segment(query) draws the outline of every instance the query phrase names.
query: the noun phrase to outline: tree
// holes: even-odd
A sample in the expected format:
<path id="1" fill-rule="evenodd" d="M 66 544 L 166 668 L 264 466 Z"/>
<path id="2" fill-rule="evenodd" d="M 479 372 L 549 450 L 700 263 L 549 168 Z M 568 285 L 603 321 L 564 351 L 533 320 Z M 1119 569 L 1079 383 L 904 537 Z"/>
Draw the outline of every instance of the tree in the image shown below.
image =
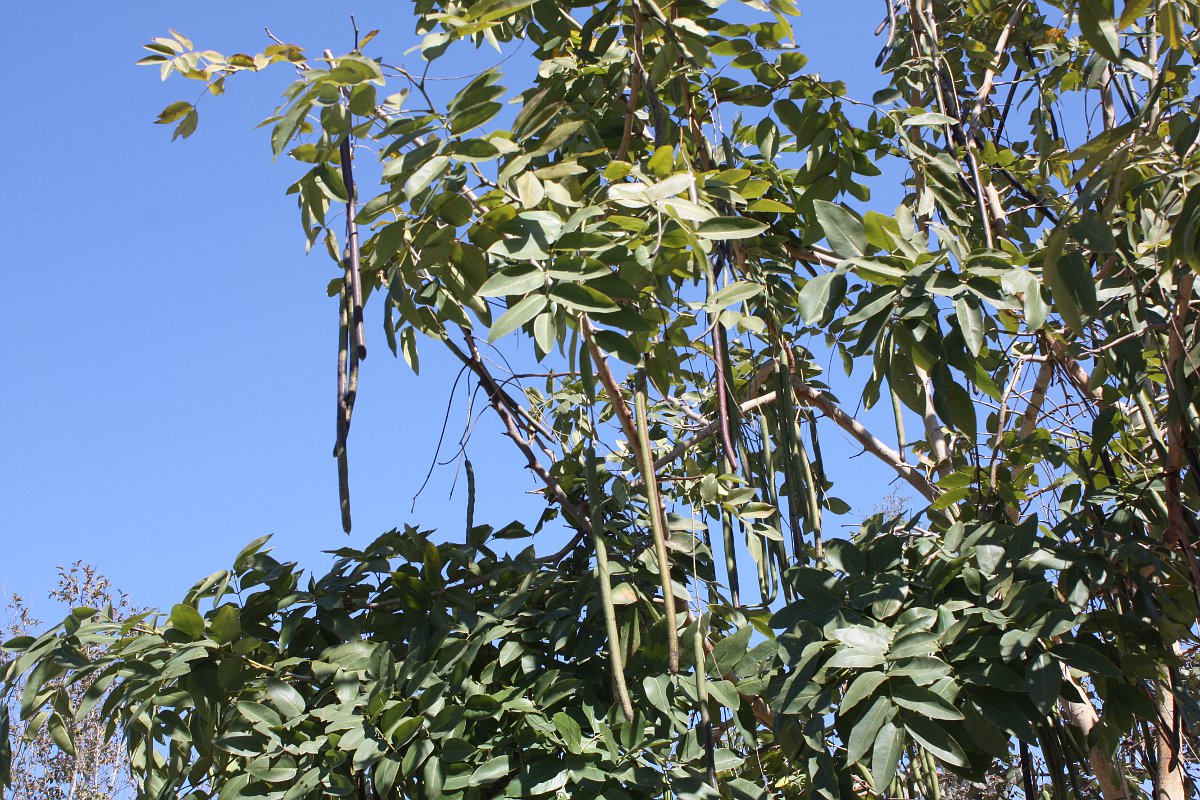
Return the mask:
<path id="1" fill-rule="evenodd" d="M 61 694 L 62 699 L 83 713 L 67 716 L 60 707 L 55 718 L 22 715 L 23 703 L 41 704 L 42 698 L 32 694 L 26 701 L 21 681 L 0 707 L 0 727 L 6 730 L 11 719 L 11 743 L 6 735 L 0 743 L 0 765 L 13 776 L 8 789 L 13 800 L 97 800 L 115 797 L 128 790 L 128 764 L 124 748 L 112 736 L 112 730 L 89 695 L 93 684 L 80 680 L 67 687 L 62 680 L 51 678 L 46 688 Z M 122 620 L 134 613 L 125 595 L 112 589 L 111 583 L 92 566 L 78 561 L 69 567 L 58 567 L 59 582 L 47 593 L 48 599 L 72 609 L 71 618 L 79 622 L 102 610 L 104 619 Z M 8 604 L 7 637 L 12 642 L 31 641 L 42 626 L 23 597 L 11 594 Z M 102 647 L 84 644 L 79 653 L 84 660 L 103 656 Z M 41 676 L 32 676 L 35 686 L 42 680 Z"/>
<path id="2" fill-rule="evenodd" d="M 370 52 L 371 32 L 340 57 L 277 41 L 256 56 L 197 49 L 178 32 L 150 43 L 147 62 L 223 93 L 228 80 L 282 63 L 298 71 L 270 125 L 272 150 L 311 166 L 290 189 L 311 247 L 322 242 L 338 269 L 330 290 L 339 297 L 338 468 L 344 528 L 351 529 L 348 441 L 371 295 L 392 349 L 418 370 L 418 347 L 438 346 L 471 373 L 525 466 L 545 485 L 542 518 L 498 528 L 474 523 L 438 542 L 416 527 L 388 532 L 365 548 L 342 548 L 330 574 L 311 578 L 252 543 L 228 569 L 197 584 L 164 620 L 76 622 L 9 647 L 24 654 L 7 676 L 103 681 L 106 714 L 123 726 L 141 796 L 514 796 L 939 797 L 942 785 L 965 797 L 973 781 L 1037 796 L 1184 798 L 1193 786 L 1194 677 L 1185 669 L 1197 639 L 1197 448 L 1195 274 L 1199 269 L 1195 75 L 1197 4 L 1188 0 L 1033 0 L 888 2 L 880 64 L 890 85 L 868 102 L 806 69 L 790 38 L 796 10 L 788 0 L 748 0 L 735 10 L 694 0 L 553 3 L 548 0 L 418 0 L 419 52 L 431 62 L 460 47 L 530 42 L 541 65 L 531 84 L 510 95 L 495 68 L 471 77 L 442 105 L 422 77 Z M 830 535 L 830 518 L 853 511 L 832 492 L 821 442 L 846 435 L 914 492 L 911 503 L 866 517 L 850 539 Z M 547 367 L 501 371 L 483 353 L 516 337 Z M 554 554 L 498 546 L 549 528 L 566 529 L 570 541 Z M 197 129 L 196 105 L 179 101 L 158 117 L 185 138 Z M 895 429 L 868 428 L 842 397 L 891 410 Z M 896 209 L 871 203 L 872 179 L 902 190 Z M 78 659 L 82 638 L 106 644 L 99 657 Z M 27 713 L 66 702 L 50 687 Z"/>

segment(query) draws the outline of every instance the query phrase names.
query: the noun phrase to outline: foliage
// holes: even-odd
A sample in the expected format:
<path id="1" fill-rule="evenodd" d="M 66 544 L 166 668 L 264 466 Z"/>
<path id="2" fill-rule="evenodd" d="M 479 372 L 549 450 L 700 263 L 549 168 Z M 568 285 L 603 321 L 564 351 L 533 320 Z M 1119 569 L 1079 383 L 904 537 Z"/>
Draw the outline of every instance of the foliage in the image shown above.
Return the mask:
<path id="1" fill-rule="evenodd" d="M 354 794 L 366 777 L 379 795 L 466 791 L 471 796 L 536 796 L 565 787 L 591 797 L 623 787 L 636 796 L 659 796 L 668 784 L 685 793 L 700 782 L 693 769 L 704 751 L 687 724 L 695 702 L 694 682 L 665 675 L 666 651 L 661 642 L 635 649 L 629 666 L 651 677 L 634 689 L 640 709 L 634 722 L 625 720 L 608 687 L 602 625 L 579 623 L 600 616 L 591 573 L 534 557 L 530 548 L 515 557 L 498 557 L 485 542 L 490 529 L 475 528 L 476 545 L 434 544 L 425 533 L 411 528 L 386 534 L 361 551 L 343 548 L 331 573 L 306 583 L 294 564 L 277 562 L 256 541 L 239 555 L 233 568 L 201 581 L 169 615 L 169 625 L 149 627 L 141 620 L 94 626 L 91 634 L 109 641 L 108 653 L 74 675 L 80 680 L 112 683 L 105 707 L 120 710 L 143 795 L 176 796 L 217 787 L 231 796 L 273 792 Z M 775 656 L 767 642 L 746 654 L 743 634 L 733 647 L 719 645 L 707 658 L 717 694 L 736 704 L 738 694 L 721 673 L 754 680 Z M 716 765 L 736 787 L 761 774 L 761 768 L 722 748 Z M 630 591 L 651 591 L 658 580 L 646 563 L 628 565 Z M 621 617 L 635 631 L 643 611 L 626 602 Z M 681 752 L 668 762 L 663 746 L 682 735 Z M 202 599 L 218 606 L 204 618 L 194 608 Z M 42 646 L 63 650 L 63 639 L 46 638 Z M 745 726 L 753 732 L 755 720 L 747 709 Z"/>
<path id="2" fill-rule="evenodd" d="M 0 737 L 0 747 L 12 748 L 0 752 L 0 764 L 13 776 L 8 788 L 12 800 L 96 800 L 115 796 L 128 789 L 128 762 L 124 748 L 112 738 L 106 719 L 94 707 L 79 714 L 64 713 L 66 706 L 56 705 L 57 717 L 39 716 L 26 720 L 16 699 L 22 694 L 23 682 L 17 680 L 14 693 L 0 708 L 0 729 L 11 727 L 11 742 L 5 730 Z M 111 583 L 92 566 L 78 562 L 68 567 L 60 567 L 58 584 L 47 593 L 48 599 L 72 609 L 100 611 L 105 619 L 120 619 L 133 612 L 125 595 L 112 589 Z M 12 595 L 9 599 L 6 638 L 13 642 L 30 641 L 43 626 L 22 596 Z M 92 684 L 86 679 L 67 681 L 44 674 L 31 675 L 35 689 L 41 680 L 72 709 L 79 709 Z M 80 648 L 81 662 L 103 656 L 104 649 L 91 643 Z M 89 615 L 72 612 L 70 619 L 78 622 Z M 41 704 L 43 697 L 31 697 L 30 702 Z"/>
<path id="3" fill-rule="evenodd" d="M 470 372 L 547 499 L 541 520 L 496 531 L 468 522 L 464 545 L 434 544 L 413 528 L 388 534 L 363 551 L 344 550 L 332 575 L 309 580 L 251 547 L 232 571 L 197 586 L 163 623 L 73 625 L 12 647 L 23 654 L 7 675 L 112 676 L 105 712 L 124 723 L 143 795 L 302 797 L 320 794 L 470 798 L 496 795 L 703 796 L 940 797 L 941 787 L 1011 775 L 1024 795 L 1182 798 L 1191 779 L 1187 732 L 1200 720 L 1186 661 L 1196 643 L 1198 455 L 1196 273 L 1200 268 L 1195 75 L 1196 2 L 975 0 L 889 2 L 881 64 L 890 85 L 868 102 L 810 71 L 791 41 L 797 11 L 787 0 L 561 3 L 538 0 L 417 1 L 418 50 L 428 62 L 466 46 L 529 41 L 541 63 L 534 81 L 510 97 L 494 68 L 469 77 L 446 103 L 405 67 L 366 54 L 373 31 L 342 57 L 278 42 L 257 56 L 198 50 L 180 33 L 151 42 L 148 62 L 223 92 L 228 78 L 285 63 L 298 73 L 270 124 L 272 150 L 305 165 L 294 194 L 309 247 L 322 243 L 338 268 L 329 288 L 339 299 L 338 457 L 344 527 L 350 531 L 349 432 L 373 294 L 392 350 L 418 371 L 420 348 L 439 345 Z M 869 516 L 851 541 L 828 535 L 830 519 L 853 510 L 834 494 L 820 442 L 847 435 L 916 492 L 913 512 Z M 490 537 L 529 534 L 565 528 L 571 541 L 554 555 L 497 556 Z M 499 374 L 480 349 L 516 338 L 551 370 Z M 895 432 L 871 431 L 840 403 L 839 394 L 893 409 Z M 197 130 L 196 106 L 172 104 L 158 118 L 185 138 Z M 105 654 L 82 665 L 73 657 L 85 632 L 106 642 Z M 884 182 L 904 193 L 896 209 L 873 207 L 870 188 Z M 752 557 L 758 587 L 743 583 L 738 553 Z"/>

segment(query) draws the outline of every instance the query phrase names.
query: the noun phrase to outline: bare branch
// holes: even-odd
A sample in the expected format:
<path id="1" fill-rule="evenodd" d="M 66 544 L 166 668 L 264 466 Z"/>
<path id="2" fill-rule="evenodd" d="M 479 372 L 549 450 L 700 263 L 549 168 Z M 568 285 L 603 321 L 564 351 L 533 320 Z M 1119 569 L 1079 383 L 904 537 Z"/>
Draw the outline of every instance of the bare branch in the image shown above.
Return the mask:
<path id="1" fill-rule="evenodd" d="M 447 338 L 444 342 L 449 350 L 476 375 L 488 396 L 489 402 L 503 423 L 506 435 L 512 440 L 526 457 L 528 467 L 545 485 L 547 498 L 559 506 L 572 525 L 581 535 L 575 539 L 581 540 L 583 534 L 590 533 L 591 528 L 588 516 L 579 505 L 572 501 L 557 481 L 539 460 L 534 452 L 532 443 L 523 433 L 517 417 L 509 406 L 514 403 L 498 384 L 487 368 L 469 331 L 463 331 L 470 356 Z"/>
<path id="2" fill-rule="evenodd" d="M 830 397 L 805 384 L 798 378 L 792 378 L 796 399 L 808 406 L 819 410 L 856 440 L 867 451 L 879 458 L 919 492 L 922 496 L 931 501 L 938 495 L 938 491 L 926 478 L 919 469 L 908 463 L 897 452 L 875 436 L 859 422 L 838 407 Z M 663 468 L 699 444 L 715 435 L 719 429 L 717 421 L 710 421 L 697 433 L 680 443 L 667 454 L 655 462 L 656 469 Z M 771 392 L 741 403 L 740 410 L 743 415 L 776 401 L 777 393 Z"/>

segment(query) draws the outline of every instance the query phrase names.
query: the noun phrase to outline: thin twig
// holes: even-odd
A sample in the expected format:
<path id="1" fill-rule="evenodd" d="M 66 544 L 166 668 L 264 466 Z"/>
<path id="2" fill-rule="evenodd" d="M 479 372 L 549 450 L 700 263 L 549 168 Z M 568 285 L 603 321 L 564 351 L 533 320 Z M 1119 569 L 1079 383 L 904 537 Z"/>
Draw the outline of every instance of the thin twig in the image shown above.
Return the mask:
<path id="1" fill-rule="evenodd" d="M 488 370 L 469 331 L 464 329 L 463 333 L 469 352 L 464 351 L 448 339 L 443 340 L 448 349 L 477 376 L 489 398 L 489 402 L 500 418 L 505 429 L 505 433 L 517 446 L 526 457 L 528 467 L 545 485 L 547 498 L 558 505 L 572 525 L 580 532 L 576 539 L 580 541 L 592 529 L 588 516 L 578 504 L 571 500 L 558 482 L 539 460 L 533 450 L 533 445 L 523 434 L 517 418 L 507 403 L 512 402 Z"/>

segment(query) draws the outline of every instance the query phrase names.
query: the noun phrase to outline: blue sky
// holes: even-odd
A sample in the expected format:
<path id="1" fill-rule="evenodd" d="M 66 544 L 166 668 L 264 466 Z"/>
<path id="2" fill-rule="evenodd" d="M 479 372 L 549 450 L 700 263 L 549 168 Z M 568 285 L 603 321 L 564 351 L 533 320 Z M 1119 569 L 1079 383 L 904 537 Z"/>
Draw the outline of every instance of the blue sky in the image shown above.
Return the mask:
<path id="1" fill-rule="evenodd" d="M 3 139 L 0 255 L 10 280 L 0 304 L 0 356 L 9 389 L 0 395 L 5 444 L 0 469 L 0 590 L 38 597 L 53 583 L 55 565 L 81 560 L 95 564 L 140 605 L 169 606 L 196 580 L 227 565 L 244 542 L 271 532 L 280 555 L 320 569 L 328 562 L 320 551 L 342 546 L 333 458 L 336 303 L 324 293 L 334 268 L 322 253 L 307 258 L 293 201 L 282 194 L 295 171 L 283 160 L 272 164 L 267 133 L 253 127 L 271 112 L 290 73 L 232 83 L 225 97 L 203 103 L 199 131 L 188 141 L 171 143 L 169 129 L 150 123 L 169 101 L 194 98 L 200 84 L 175 79 L 161 84 L 154 69 L 134 67 L 142 43 L 175 27 L 204 48 L 257 53 L 267 44 L 262 28 L 312 49 L 349 50 L 352 11 L 363 29 L 383 29 L 371 49 L 399 54 L 416 42 L 408 3 L 370 4 L 291 2 L 140 3 L 26 3 L 0 32 L 0 43 L 24 80 L 11 83 Z M 428 468 L 456 367 L 426 345 L 419 379 L 386 351 L 376 309 L 368 308 L 370 347 L 350 443 L 356 545 L 406 521 L 458 534 L 463 526 L 462 493 L 447 501 L 454 468 L 441 466 L 411 513 L 412 499 Z M 852 95 L 866 100 L 882 83 L 872 65 L 881 42 L 872 36 L 883 6 L 867 0 L 806 0 L 796 36 L 813 69 L 847 81 Z M 475 434 L 470 450 L 479 478 L 478 520 L 502 524 L 537 507 L 518 456 L 488 419 Z M 846 460 L 858 450 L 832 430 L 822 445 L 842 498 L 869 506 L 887 493 L 892 475 L 864 457 Z M 464 48 L 430 73 L 490 67 L 496 54 Z M 502 67 L 510 75 L 530 69 L 520 53 Z M 462 405 L 451 419 L 449 442 L 456 442 Z"/>

